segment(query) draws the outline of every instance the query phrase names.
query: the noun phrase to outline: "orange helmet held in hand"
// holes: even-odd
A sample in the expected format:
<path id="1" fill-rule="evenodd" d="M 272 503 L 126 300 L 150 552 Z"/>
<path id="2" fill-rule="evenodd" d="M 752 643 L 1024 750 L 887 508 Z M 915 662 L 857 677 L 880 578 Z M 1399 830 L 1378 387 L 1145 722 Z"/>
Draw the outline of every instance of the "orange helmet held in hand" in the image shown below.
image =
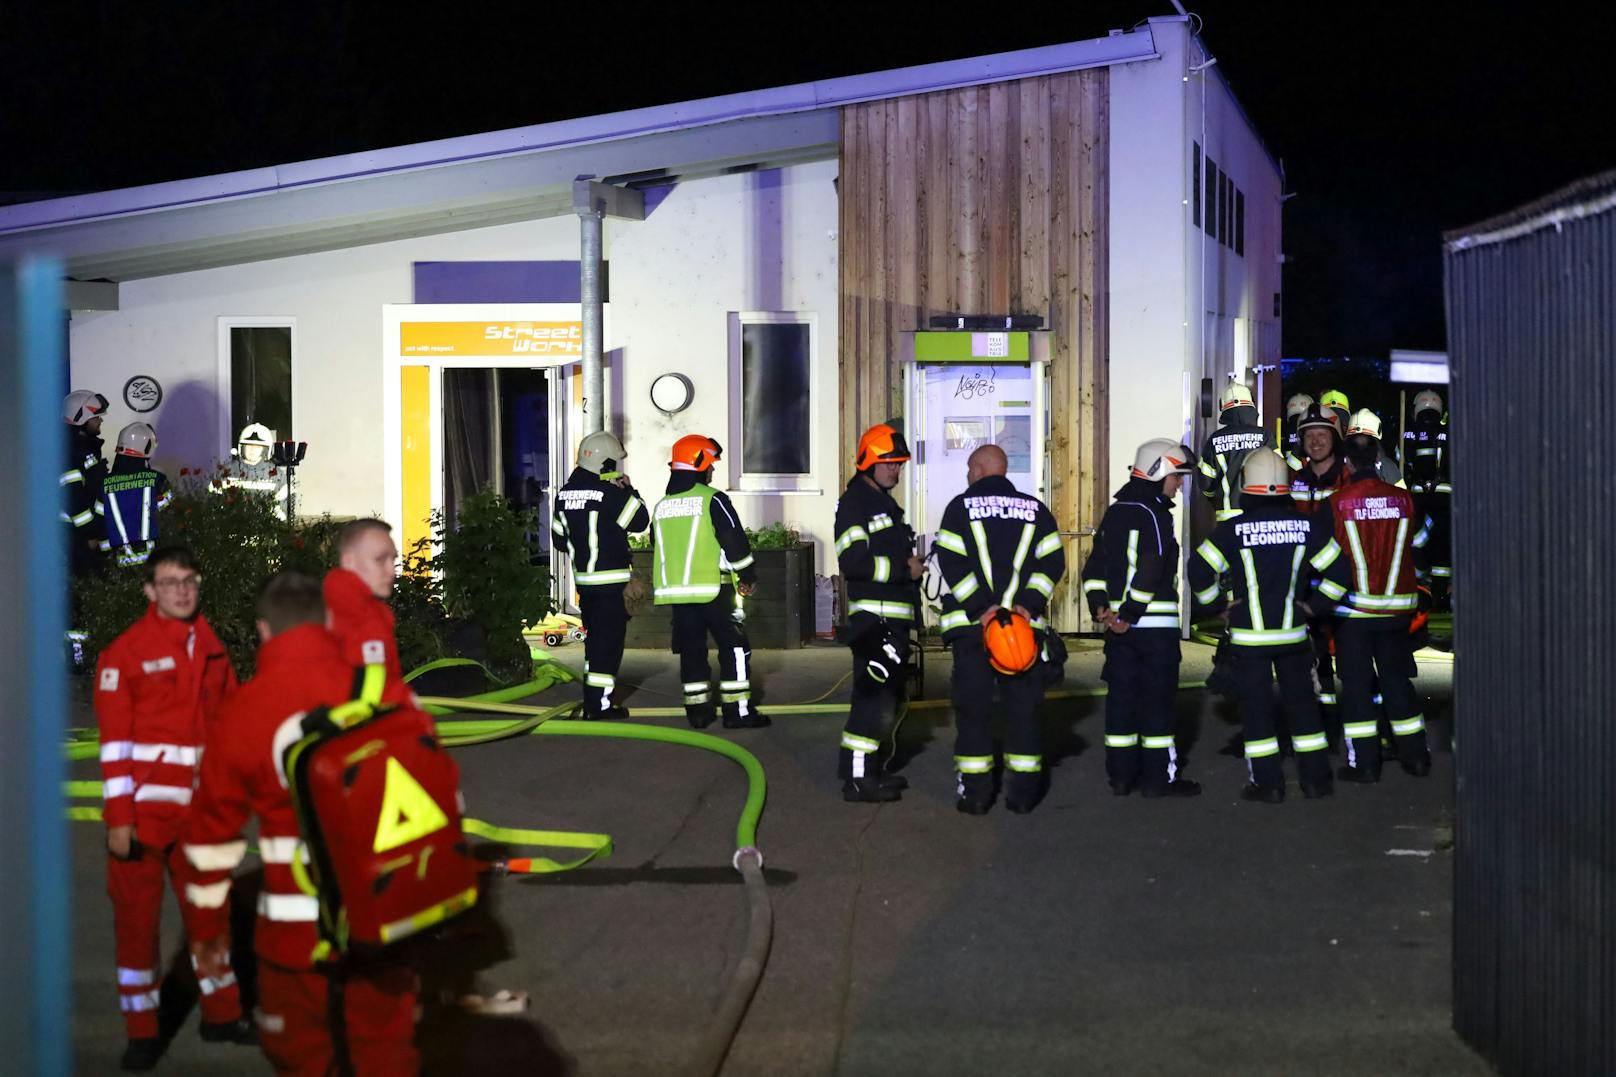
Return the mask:
<path id="1" fill-rule="evenodd" d="M 1027 618 L 1019 613 L 1001 608 L 983 628 L 985 648 L 991 665 L 999 673 L 1013 676 L 1023 673 L 1032 667 L 1038 656 L 1038 645 L 1031 625 Z"/>
<path id="2" fill-rule="evenodd" d="M 888 424 L 883 423 L 873 426 L 864 432 L 859 441 L 855 458 L 855 470 L 863 472 L 878 463 L 899 463 L 911 460 L 910 451 L 902 434 Z"/>
<path id="3" fill-rule="evenodd" d="M 722 449 L 718 442 L 706 436 L 693 434 L 682 437 L 675 442 L 672 448 L 669 465 L 671 470 L 700 472 L 708 469 L 721 457 Z"/>

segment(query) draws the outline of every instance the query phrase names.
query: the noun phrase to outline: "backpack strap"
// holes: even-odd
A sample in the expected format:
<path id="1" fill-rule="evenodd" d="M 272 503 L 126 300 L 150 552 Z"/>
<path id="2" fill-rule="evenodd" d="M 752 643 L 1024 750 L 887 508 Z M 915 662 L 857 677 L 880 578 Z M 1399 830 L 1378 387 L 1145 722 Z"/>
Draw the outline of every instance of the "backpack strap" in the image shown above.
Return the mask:
<path id="1" fill-rule="evenodd" d="M 340 727 L 346 727 L 368 719 L 375 714 L 380 706 L 386 678 L 386 667 L 377 663 L 360 667 L 356 672 L 356 687 L 355 698 L 330 710 L 330 718 Z"/>

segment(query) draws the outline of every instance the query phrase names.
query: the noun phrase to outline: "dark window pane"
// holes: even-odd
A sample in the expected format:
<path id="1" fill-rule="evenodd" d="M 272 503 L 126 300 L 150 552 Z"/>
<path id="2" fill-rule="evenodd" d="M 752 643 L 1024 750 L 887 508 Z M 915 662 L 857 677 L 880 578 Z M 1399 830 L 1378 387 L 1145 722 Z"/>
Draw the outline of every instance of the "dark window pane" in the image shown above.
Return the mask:
<path id="1" fill-rule="evenodd" d="M 243 426 L 255 422 L 265 425 L 278 440 L 293 438 L 292 416 L 291 327 L 270 327 L 232 327 L 231 332 L 231 396 L 232 436 L 238 436 Z"/>
<path id="2" fill-rule="evenodd" d="M 743 436 L 742 471 L 748 473 L 803 474 L 809 472 L 809 326 L 804 324 L 746 324 L 742 326 Z"/>
<path id="3" fill-rule="evenodd" d="M 1201 224 L 1201 194 L 1202 190 L 1201 171 L 1201 149 L 1198 142 L 1194 142 L 1193 148 L 1192 183 L 1193 190 L 1192 203 L 1192 222 L 1198 228 Z"/>
<path id="4" fill-rule="evenodd" d="M 1205 189 L 1207 201 L 1205 220 L 1205 228 L 1208 234 L 1216 238 L 1216 218 L 1215 211 L 1218 170 L 1213 160 L 1207 156 L 1205 167 Z"/>
<path id="5" fill-rule="evenodd" d="M 1228 226 L 1227 177 L 1220 173 L 1218 177 L 1217 198 L 1217 205 L 1218 221 L 1215 235 L 1221 243 L 1227 240 Z"/>
<path id="6" fill-rule="evenodd" d="M 1235 193 L 1235 222 L 1233 231 L 1234 235 L 1234 245 L 1236 254 L 1243 256 L 1244 250 L 1244 233 L 1245 219 L 1244 214 L 1245 202 L 1243 192 L 1237 189 Z"/>

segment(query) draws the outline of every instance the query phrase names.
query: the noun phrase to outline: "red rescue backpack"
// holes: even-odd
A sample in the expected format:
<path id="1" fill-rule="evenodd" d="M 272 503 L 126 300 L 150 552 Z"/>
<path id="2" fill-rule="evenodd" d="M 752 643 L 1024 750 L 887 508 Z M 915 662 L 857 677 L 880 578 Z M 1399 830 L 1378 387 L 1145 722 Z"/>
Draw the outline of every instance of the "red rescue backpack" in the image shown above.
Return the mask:
<path id="1" fill-rule="evenodd" d="M 385 673 L 381 666 L 365 667 L 361 698 L 333 708 L 320 708 L 304 716 L 302 737 L 284 751 L 284 768 L 302 838 L 309 851 L 308 870 L 297 881 L 320 902 L 318 959 L 374 955 L 468 911 L 477 901 L 477 867 L 462 831 L 458 768 L 438 739 L 430 719 L 418 710 L 379 704 Z"/>

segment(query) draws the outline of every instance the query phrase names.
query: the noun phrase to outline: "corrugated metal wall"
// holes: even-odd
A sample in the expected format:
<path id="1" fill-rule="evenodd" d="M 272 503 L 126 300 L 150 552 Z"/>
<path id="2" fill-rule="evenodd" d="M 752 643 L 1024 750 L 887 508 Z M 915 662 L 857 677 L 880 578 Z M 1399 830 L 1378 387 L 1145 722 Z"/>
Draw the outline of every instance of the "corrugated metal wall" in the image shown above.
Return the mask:
<path id="1" fill-rule="evenodd" d="M 1446 236 L 1448 329 L 1453 385 L 1458 805 L 1455 899 L 1455 1028 L 1507 1074 L 1616 1074 L 1616 451 L 1616 172 L 1584 182 L 1506 217 Z"/>

